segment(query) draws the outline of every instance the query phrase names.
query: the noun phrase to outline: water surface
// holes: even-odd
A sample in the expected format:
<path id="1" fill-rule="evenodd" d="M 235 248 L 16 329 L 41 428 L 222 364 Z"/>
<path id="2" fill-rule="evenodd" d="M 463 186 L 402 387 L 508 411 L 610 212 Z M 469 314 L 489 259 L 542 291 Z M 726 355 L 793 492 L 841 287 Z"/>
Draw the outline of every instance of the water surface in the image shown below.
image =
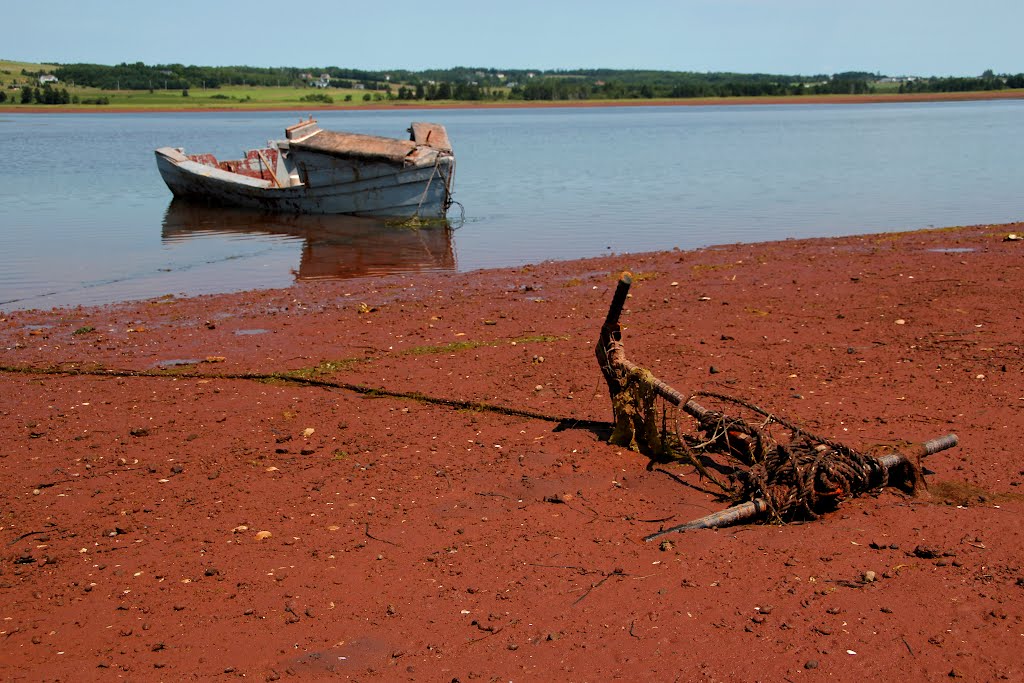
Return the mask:
<path id="1" fill-rule="evenodd" d="M 372 221 L 339 217 L 279 217 L 198 209 L 173 203 L 156 170 L 152 150 L 167 144 L 231 159 L 281 133 L 300 117 L 291 113 L 208 113 L 0 115 L 4 163 L 0 185 L 0 310 L 107 302 L 172 294 L 193 294 L 286 286 L 301 278 L 355 278 L 373 274 L 475 269 L 599 255 L 813 236 L 829 236 L 963 224 L 1009 222 L 1024 218 L 1024 101 L 754 106 L 359 111 L 318 113 L 322 127 L 401 137 L 412 120 L 434 120 L 447 125 L 458 159 L 454 196 L 465 211 L 461 228 L 417 233 Z"/>

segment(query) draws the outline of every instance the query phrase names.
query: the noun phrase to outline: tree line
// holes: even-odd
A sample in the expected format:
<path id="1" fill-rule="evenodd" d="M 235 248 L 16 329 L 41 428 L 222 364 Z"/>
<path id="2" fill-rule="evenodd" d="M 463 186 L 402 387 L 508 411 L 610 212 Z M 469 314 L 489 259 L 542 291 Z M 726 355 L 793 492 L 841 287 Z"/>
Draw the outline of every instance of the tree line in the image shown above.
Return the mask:
<path id="1" fill-rule="evenodd" d="M 978 78 L 964 77 L 947 77 L 924 79 L 917 79 L 900 84 L 899 89 L 900 93 L 933 92 L 966 92 L 1024 88 L 1024 73 L 997 75 L 988 69 Z"/>
<path id="2" fill-rule="evenodd" d="M 352 87 L 357 82 L 369 89 L 383 89 L 384 78 L 379 78 L 372 72 L 332 67 L 326 69 L 285 67 L 264 68 L 244 66 L 213 67 L 176 64 L 152 65 L 137 62 L 117 64 L 113 66 L 79 63 L 61 65 L 52 73 L 63 82 L 72 82 L 78 85 L 108 90 L 183 90 L 191 88 L 217 89 L 228 86 L 290 86 L 301 87 L 308 84 L 311 76 L 314 80 L 325 72 L 330 76 L 335 87 Z"/>
<path id="3" fill-rule="evenodd" d="M 0 103 L 10 102 L 31 105 L 53 105 L 82 104 L 105 105 L 110 103 L 109 97 L 102 96 L 87 98 L 81 98 L 77 95 L 71 95 L 66 88 L 57 88 L 48 83 L 40 87 L 25 85 L 20 88 L 19 94 L 10 96 L 4 91 L 0 89 Z"/>
<path id="4" fill-rule="evenodd" d="M 372 99 L 425 100 L 547 100 L 551 101 L 625 99 L 745 97 L 845 94 L 859 95 L 877 92 L 884 80 L 898 80 L 898 86 L 884 86 L 889 91 L 915 93 L 1024 88 L 1024 74 L 996 74 L 990 70 L 977 77 L 939 77 L 888 79 L 879 73 L 853 71 L 833 74 L 794 75 L 599 69 L 538 70 L 455 67 L 450 69 L 371 71 L 334 67 L 272 67 L 229 66 L 215 67 L 176 64 L 150 65 L 139 62 L 111 66 L 92 64 L 63 64 L 53 72 L 62 82 L 108 90 L 167 90 L 213 89 L 237 85 L 306 87 L 326 73 L 330 78 L 327 90 L 360 88 L 373 92 Z M 41 101 L 33 90 L 33 100 L 39 102 L 55 96 L 40 90 Z"/>
<path id="5" fill-rule="evenodd" d="M 20 93 L 20 104 L 27 104 L 56 105 L 72 103 L 72 98 L 66 88 L 60 89 L 53 87 L 50 84 L 46 84 L 41 87 L 22 86 Z"/>
<path id="6" fill-rule="evenodd" d="M 874 92 L 875 88 L 866 79 L 830 78 L 816 83 L 805 83 L 795 79 L 759 80 L 742 79 L 717 81 L 709 79 L 689 78 L 674 82 L 660 82 L 637 84 L 617 80 L 592 82 L 579 79 L 557 78 L 544 78 L 513 88 L 508 97 L 529 100 L 649 99 L 658 98 L 692 98 L 786 96 L 813 94 L 864 94 Z"/>

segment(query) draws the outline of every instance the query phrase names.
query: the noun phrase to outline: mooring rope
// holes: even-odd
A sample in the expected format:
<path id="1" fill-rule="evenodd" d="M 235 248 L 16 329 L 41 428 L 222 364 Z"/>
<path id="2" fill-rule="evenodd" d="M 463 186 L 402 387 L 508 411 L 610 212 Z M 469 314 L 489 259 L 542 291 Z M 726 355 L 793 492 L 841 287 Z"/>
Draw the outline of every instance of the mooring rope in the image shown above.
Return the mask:
<path id="1" fill-rule="evenodd" d="M 418 203 L 416 214 L 418 217 L 423 203 L 427 197 L 434 178 L 439 176 L 445 179 L 445 197 L 443 201 L 442 215 L 447 213 L 453 201 L 452 197 L 451 186 L 454 175 L 454 168 L 455 160 L 452 156 L 452 170 L 446 178 L 440 170 L 440 162 L 442 157 L 439 153 L 435 158 L 431 175 Z"/>
<path id="2" fill-rule="evenodd" d="M 373 398 L 395 398 L 415 401 L 426 404 L 443 406 L 459 410 L 469 410 L 492 413 L 556 423 L 580 426 L 608 427 L 607 422 L 561 417 L 524 409 L 497 405 L 480 401 L 471 401 L 431 396 L 420 392 L 411 392 L 303 377 L 286 373 L 215 373 L 172 370 L 137 370 L 64 368 L 56 367 L 42 368 L 31 366 L 14 366 L 0 365 L 0 373 L 35 375 L 102 377 L 184 379 L 214 379 L 293 383 L 324 388 L 344 390 Z"/>

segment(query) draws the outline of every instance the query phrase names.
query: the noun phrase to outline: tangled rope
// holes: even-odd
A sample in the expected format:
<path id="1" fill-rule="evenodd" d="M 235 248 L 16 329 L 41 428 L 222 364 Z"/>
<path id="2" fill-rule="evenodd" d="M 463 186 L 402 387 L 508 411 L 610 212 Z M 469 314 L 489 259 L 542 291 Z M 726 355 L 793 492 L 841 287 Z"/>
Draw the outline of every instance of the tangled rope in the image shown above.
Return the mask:
<path id="1" fill-rule="evenodd" d="M 757 419 L 737 417 L 720 410 L 706 410 L 695 416 L 696 434 L 686 434 L 680 426 L 680 408 L 664 400 L 656 390 L 657 380 L 649 371 L 637 368 L 625 374 L 612 403 L 617 425 L 611 439 L 613 443 L 643 452 L 658 460 L 683 461 L 694 466 L 701 477 L 721 491 L 723 496 L 732 502 L 764 500 L 768 519 L 779 522 L 800 519 L 814 519 L 846 498 L 879 491 L 889 483 L 888 471 L 874 458 L 843 443 L 815 434 L 791 420 L 779 416 L 743 399 L 712 391 L 695 392 L 690 398 L 703 397 L 746 410 Z M 913 486 L 922 481 L 917 464 L 910 462 L 911 474 L 905 479 Z M 778 435 L 771 429 L 774 424 L 784 428 L 789 435 Z"/>
<path id="2" fill-rule="evenodd" d="M 644 452 L 655 459 L 685 461 L 735 505 L 728 510 L 647 537 L 647 541 L 672 531 L 734 523 L 766 513 L 774 522 L 816 517 L 847 498 L 880 490 L 888 484 L 892 473 L 915 494 L 924 485 L 920 458 L 956 445 L 958 441 L 953 433 L 900 452 L 894 451 L 877 458 L 839 442 L 815 434 L 788 419 L 773 414 L 748 401 L 712 391 L 699 391 L 687 397 L 626 357 L 619 322 L 633 279 L 629 273 L 622 273 L 594 352 L 609 389 L 616 423 L 611 442 Z M 753 415 L 743 418 L 707 408 L 694 400 L 701 396 L 748 411 Z M 680 426 L 680 410 L 697 420 L 697 433 L 686 433 Z M 776 436 L 783 428 L 789 434 Z"/>

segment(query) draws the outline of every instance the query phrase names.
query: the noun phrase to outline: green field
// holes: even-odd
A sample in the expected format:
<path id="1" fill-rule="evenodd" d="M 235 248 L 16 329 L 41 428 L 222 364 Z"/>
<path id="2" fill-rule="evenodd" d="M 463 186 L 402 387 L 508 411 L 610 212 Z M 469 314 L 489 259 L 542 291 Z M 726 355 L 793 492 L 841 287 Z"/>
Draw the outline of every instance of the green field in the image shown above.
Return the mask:
<path id="1" fill-rule="evenodd" d="M 188 96 L 184 96 L 182 90 L 165 90 L 161 89 L 134 91 L 121 90 L 117 91 L 68 87 L 70 94 L 85 98 L 105 97 L 109 99 L 108 107 L 116 108 L 123 107 L 146 109 L 204 109 L 227 108 L 235 109 L 256 108 L 294 108 L 336 105 L 355 105 L 373 103 L 373 93 L 369 103 L 362 100 L 367 91 L 332 89 L 328 92 L 311 88 L 243 86 L 232 86 L 223 88 L 205 90 L 201 88 L 195 88 L 188 91 Z M 303 100 L 311 95 L 326 95 L 332 102 Z M 346 96 L 350 96 L 351 100 L 346 102 Z"/>
<path id="2" fill-rule="evenodd" d="M 23 69 L 33 72 L 42 71 L 48 71 L 56 68 L 55 65 L 21 62 L 6 60 L 0 60 L 0 89 L 8 93 L 8 97 L 12 94 L 18 95 L 16 91 L 10 88 L 14 86 L 20 87 L 27 84 L 36 85 L 35 80 L 25 76 L 21 73 Z"/>
<path id="3" fill-rule="evenodd" d="M 71 96 L 81 100 L 104 98 L 109 101 L 106 105 L 88 104 L 51 105 L 46 108 L 57 110 L 99 110 L 113 108 L 131 108 L 160 110 L 177 109 L 259 109 L 272 108 L 293 109 L 312 108 L 336 105 L 356 106 L 389 102 L 396 105 L 409 103 L 386 99 L 383 93 L 365 90 L 332 88 L 323 90 L 310 87 L 268 87 L 235 85 L 215 89 L 191 88 L 186 97 L 180 89 L 166 90 L 158 87 L 151 90 L 104 90 L 61 82 L 54 86 L 60 89 L 66 89 Z M 0 89 L 7 93 L 7 100 L 0 107 L 15 109 L 41 105 L 20 105 L 20 89 L 27 84 L 33 88 L 38 85 L 37 78 L 21 74 L 23 69 L 32 72 L 47 72 L 55 69 L 56 65 L 0 60 Z M 332 102 L 303 100 L 311 96 L 327 96 Z"/>

